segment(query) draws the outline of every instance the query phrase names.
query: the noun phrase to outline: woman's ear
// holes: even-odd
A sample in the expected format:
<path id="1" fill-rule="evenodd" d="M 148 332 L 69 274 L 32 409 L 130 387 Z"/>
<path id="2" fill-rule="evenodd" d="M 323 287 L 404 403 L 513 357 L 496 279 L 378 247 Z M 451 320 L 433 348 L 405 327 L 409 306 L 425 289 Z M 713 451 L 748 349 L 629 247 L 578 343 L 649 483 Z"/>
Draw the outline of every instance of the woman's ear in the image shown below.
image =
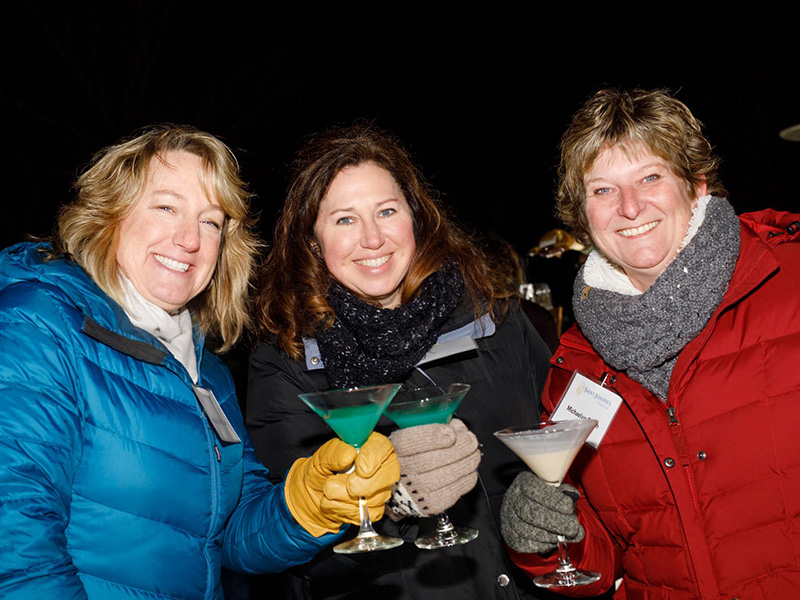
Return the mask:
<path id="1" fill-rule="evenodd" d="M 695 195 L 695 198 L 699 198 L 707 195 L 707 183 L 704 174 L 700 179 L 699 183 L 695 187 L 694 191 Z"/>

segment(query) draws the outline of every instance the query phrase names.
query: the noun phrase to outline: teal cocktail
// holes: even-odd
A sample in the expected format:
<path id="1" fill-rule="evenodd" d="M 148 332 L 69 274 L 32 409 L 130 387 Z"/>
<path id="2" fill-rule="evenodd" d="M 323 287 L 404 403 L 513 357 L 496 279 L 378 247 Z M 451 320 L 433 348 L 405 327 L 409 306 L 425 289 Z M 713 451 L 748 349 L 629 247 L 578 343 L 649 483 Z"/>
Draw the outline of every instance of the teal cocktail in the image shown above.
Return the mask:
<path id="1" fill-rule="evenodd" d="M 335 433 L 346 443 L 358 448 L 364 444 L 373 430 L 385 408 L 377 403 L 371 403 L 366 405 L 335 408 L 321 415 Z"/>
<path id="2" fill-rule="evenodd" d="M 427 424 L 445 424 L 450 421 L 460 401 L 449 400 L 441 401 L 427 399 L 419 402 L 404 402 L 397 405 L 392 409 L 387 409 L 386 415 L 401 428 L 405 428 Z"/>
<path id="3" fill-rule="evenodd" d="M 329 424 L 332 430 L 344 441 L 357 449 L 365 443 L 389 403 L 400 388 L 400 384 L 386 384 L 376 386 L 300 394 L 300 399 Z M 403 544 L 403 539 L 379 535 L 373 528 L 364 498 L 359 498 L 360 527 L 358 535 L 352 540 L 339 544 L 333 548 L 334 552 L 344 554 L 368 552 L 393 548 Z"/>

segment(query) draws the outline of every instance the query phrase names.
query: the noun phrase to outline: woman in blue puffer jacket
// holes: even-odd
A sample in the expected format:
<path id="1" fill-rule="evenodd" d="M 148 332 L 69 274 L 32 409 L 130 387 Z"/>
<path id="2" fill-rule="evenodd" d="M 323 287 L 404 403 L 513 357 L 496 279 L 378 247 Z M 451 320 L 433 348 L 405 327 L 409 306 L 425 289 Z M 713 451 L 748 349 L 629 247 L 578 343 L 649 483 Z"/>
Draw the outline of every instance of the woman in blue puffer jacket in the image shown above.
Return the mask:
<path id="1" fill-rule="evenodd" d="M 77 182 L 77 199 L 60 213 L 58 233 L 48 244 L 19 243 L 0 254 L 0 598 L 81 598 L 221 599 L 220 567 L 247 572 L 277 571 L 305 562 L 345 533 L 342 524 L 359 522 L 355 489 L 367 496 L 372 518 L 380 518 L 390 487 L 399 478 L 399 466 L 389 441 L 375 433 L 356 456 L 354 448 L 334 439 L 292 465 L 285 484 L 273 485 L 254 456 L 225 365 L 202 347 L 206 333 L 219 337 L 222 351 L 232 346 L 247 324 L 245 296 L 257 243 L 250 231 L 246 192 L 231 151 L 213 136 L 187 127 L 162 126 L 101 152 Z M 355 472 L 337 475 L 355 462 Z"/>

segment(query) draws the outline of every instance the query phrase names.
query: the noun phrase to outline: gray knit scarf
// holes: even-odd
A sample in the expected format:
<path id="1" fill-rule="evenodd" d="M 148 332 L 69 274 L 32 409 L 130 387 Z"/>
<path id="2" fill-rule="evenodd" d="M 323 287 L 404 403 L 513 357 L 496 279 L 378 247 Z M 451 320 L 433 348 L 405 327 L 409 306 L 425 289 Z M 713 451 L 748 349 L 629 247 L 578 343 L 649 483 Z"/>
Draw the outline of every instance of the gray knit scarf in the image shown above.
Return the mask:
<path id="1" fill-rule="evenodd" d="M 663 400 L 667 397 L 672 370 L 682 349 L 699 334 L 721 302 L 729 284 L 739 254 L 740 234 L 739 221 L 731 205 L 722 198 L 711 198 L 706 208 L 705 217 L 696 234 L 642 295 L 631 296 L 595 287 L 587 288 L 584 272 L 586 265 L 579 271 L 574 285 L 573 306 L 577 323 L 586 337 L 604 360 L 615 369 L 627 372 L 630 377 Z"/>
<path id="2" fill-rule="evenodd" d="M 405 379 L 410 371 L 432 346 L 437 339 L 438 331 L 459 303 L 464 289 L 461 273 L 454 265 L 448 265 L 426 279 L 418 297 L 394 309 L 384 309 L 365 302 L 338 283 L 333 283 L 327 294 L 327 299 L 336 316 L 333 327 L 315 332 L 329 384 L 334 389 L 399 382 Z"/>

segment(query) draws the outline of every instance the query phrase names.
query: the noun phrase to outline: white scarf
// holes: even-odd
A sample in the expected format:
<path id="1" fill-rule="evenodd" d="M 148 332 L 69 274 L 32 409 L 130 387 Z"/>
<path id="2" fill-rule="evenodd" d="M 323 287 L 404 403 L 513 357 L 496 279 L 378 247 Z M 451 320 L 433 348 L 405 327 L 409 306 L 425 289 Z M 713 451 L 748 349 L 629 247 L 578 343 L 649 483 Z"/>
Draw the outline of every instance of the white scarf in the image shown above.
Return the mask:
<path id="1" fill-rule="evenodd" d="M 151 334 L 162 343 L 184 367 L 191 377 L 195 384 L 198 380 L 198 374 L 191 316 L 188 308 L 184 307 L 177 314 L 172 315 L 144 298 L 138 291 L 129 279 L 120 272 L 120 279 L 125 300 L 124 310 L 133 325 Z"/>

